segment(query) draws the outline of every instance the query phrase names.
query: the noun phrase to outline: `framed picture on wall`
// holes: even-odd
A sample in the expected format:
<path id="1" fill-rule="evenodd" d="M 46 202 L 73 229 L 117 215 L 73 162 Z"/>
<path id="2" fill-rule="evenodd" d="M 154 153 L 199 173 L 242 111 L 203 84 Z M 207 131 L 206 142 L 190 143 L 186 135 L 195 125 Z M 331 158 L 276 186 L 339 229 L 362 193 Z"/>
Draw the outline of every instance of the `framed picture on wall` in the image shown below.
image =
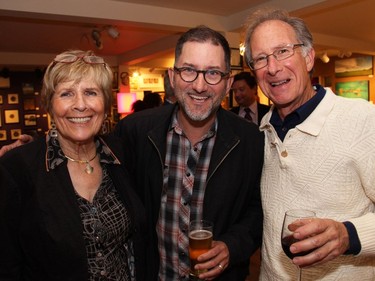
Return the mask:
<path id="1" fill-rule="evenodd" d="M 16 93 L 11 93 L 13 94 L 8 94 L 8 104 L 18 104 L 19 102 L 18 94 Z"/>
<path id="2" fill-rule="evenodd" d="M 11 135 L 11 139 L 13 140 L 17 140 L 21 134 L 21 129 L 11 129 L 10 133 Z"/>
<path id="3" fill-rule="evenodd" d="M 34 94 L 34 85 L 30 83 L 23 83 L 22 86 L 22 91 L 24 95 L 33 94 Z"/>
<path id="4" fill-rule="evenodd" d="M 241 55 L 240 54 L 240 50 L 236 48 L 231 48 L 231 69 L 234 70 L 242 70 L 243 68 L 243 60 Z"/>
<path id="5" fill-rule="evenodd" d="M 346 77 L 361 76 L 365 76 L 372 75 L 373 73 L 373 60 L 372 56 L 360 56 L 362 57 L 357 57 L 345 59 L 337 60 L 335 62 L 335 76 L 338 77 Z"/>
<path id="6" fill-rule="evenodd" d="M 340 96 L 351 98 L 361 98 L 367 100 L 369 100 L 369 81 L 367 80 L 361 80 L 359 81 L 338 82 L 335 85 L 336 94 Z"/>
<path id="7" fill-rule="evenodd" d="M 7 134 L 6 130 L 0 130 L 0 141 L 6 141 L 7 139 Z"/>
<path id="8" fill-rule="evenodd" d="M 24 122 L 25 126 L 35 126 L 37 125 L 36 118 L 36 114 L 25 114 L 24 117 Z"/>
<path id="9" fill-rule="evenodd" d="M 33 98 L 25 98 L 23 101 L 23 106 L 25 111 L 32 110 L 36 110 L 35 99 Z"/>
<path id="10" fill-rule="evenodd" d="M 5 119 L 5 124 L 10 124 L 19 123 L 19 111 L 17 110 L 6 110 L 4 111 Z"/>

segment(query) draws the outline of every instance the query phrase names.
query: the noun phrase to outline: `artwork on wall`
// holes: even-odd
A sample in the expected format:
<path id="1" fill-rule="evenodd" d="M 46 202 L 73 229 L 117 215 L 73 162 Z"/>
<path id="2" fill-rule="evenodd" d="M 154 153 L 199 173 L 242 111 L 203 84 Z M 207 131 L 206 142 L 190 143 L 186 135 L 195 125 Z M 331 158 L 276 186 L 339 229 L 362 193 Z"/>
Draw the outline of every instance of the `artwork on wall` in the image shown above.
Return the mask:
<path id="1" fill-rule="evenodd" d="M 0 130 L 0 141 L 6 141 L 7 139 L 7 137 L 6 130 Z"/>
<path id="2" fill-rule="evenodd" d="M 27 95 L 32 94 L 34 94 L 34 88 L 33 84 L 29 83 L 23 83 L 22 86 L 22 90 L 23 94 Z"/>
<path id="3" fill-rule="evenodd" d="M 24 110 L 35 110 L 36 108 L 35 103 L 35 99 L 33 98 L 26 98 L 23 100 L 23 104 Z"/>
<path id="4" fill-rule="evenodd" d="M 11 139 L 13 140 L 17 140 L 21 134 L 21 129 L 11 129 L 10 133 L 11 135 Z"/>
<path id="5" fill-rule="evenodd" d="M 243 69 L 243 65 L 242 56 L 240 54 L 240 50 L 236 48 L 231 48 L 231 69 L 233 70 L 238 69 L 242 70 Z"/>
<path id="6" fill-rule="evenodd" d="M 4 111 L 5 119 L 5 124 L 10 124 L 19 123 L 19 111 L 17 110 L 6 110 Z"/>
<path id="7" fill-rule="evenodd" d="M 35 126 L 37 125 L 36 118 L 36 114 L 25 114 L 24 117 L 24 122 L 25 126 Z"/>
<path id="8" fill-rule="evenodd" d="M 366 76 L 374 74 L 373 73 L 373 67 L 372 56 L 361 56 L 363 57 L 359 57 L 337 60 L 335 62 L 335 76 L 338 77 Z"/>
<path id="9" fill-rule="evenodd" d="M 18 94 L 16 93 L 11 93 L 13 94 L 8 94 L 8 104 L 18 104 L 19 102 Z"/>
<path id="10" fill-rule="evenodd" d="M 335 86 L 336 94 L 340 96 L 351 98 L 361 98 L 367 100 L 369 100 L 369 84 L 368 80 L 362 80 L 358 81 L 340 82 L 337 82 Z"/>

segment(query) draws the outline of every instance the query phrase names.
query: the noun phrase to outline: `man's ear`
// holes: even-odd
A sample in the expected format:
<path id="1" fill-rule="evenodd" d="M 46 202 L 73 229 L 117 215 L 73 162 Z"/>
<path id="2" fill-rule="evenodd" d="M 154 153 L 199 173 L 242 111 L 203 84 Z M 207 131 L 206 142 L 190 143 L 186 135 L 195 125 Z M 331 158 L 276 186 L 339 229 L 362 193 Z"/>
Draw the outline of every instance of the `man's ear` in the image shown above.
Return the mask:
<path id="1" fill-rule="evenodd" d="M 232 86 L 234 77 L 232 76 L 231 76 L 227 79 L 226 92 L 227 94 L 230 90 Z"/>
<path id="2" fill-rule="evenodd" d="M 168 72 L 170 83 L 172 88 L 174 89 L 174 77 L 175 73 L 173 69 L 172 68 L 168 68 Z"/>
<path id="3" fill-rule="evenodd" d="M 306 64 L 307 70 L 307 72 L 309 72 L 313 69 L 315 57 L 315 51 L 312 47 L 308 52 L 306 56 L 305 57 Z"/>

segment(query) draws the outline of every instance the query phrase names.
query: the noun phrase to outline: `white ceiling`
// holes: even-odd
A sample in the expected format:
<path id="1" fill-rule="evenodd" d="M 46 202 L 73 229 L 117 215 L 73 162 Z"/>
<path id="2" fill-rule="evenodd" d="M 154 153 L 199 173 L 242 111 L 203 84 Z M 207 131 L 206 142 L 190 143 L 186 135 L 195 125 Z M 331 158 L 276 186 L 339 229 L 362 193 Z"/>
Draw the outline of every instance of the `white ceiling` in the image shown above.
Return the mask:
<path id="1" fill-rule="evenodd" d="M 294 15 L 301 17 L 307 22 L 313 34 L 318 52 L 328 51 L 332 56 L 342 50 L 358 53 L 375 55 L 375 0 L 273 0 L 269 1 L 255 0 L 195 0 L 191 1 L 179 0 L 66 0 L 62 1 L 52 0 L 0 0 L 0 67 L 29 66 L 42 66 L 48 63 L 54 55 L 65 50 L 74 48 L 85 49 L 93 49 L 99 55 L 105 56 L 114 65 L 137 65 L 151 67 L 167 67 L 165 58 L 173 58 L 173 49 L 179 35 L 187 29 L 201 24 L 205 24 L 224 33 L 234 48 L 239 42 L 241 26 L 249 12 L 262 6 L 272 6 L 286 9 Z M 97 50 L 91 37 L 91 32 L 95 27 L 100 29 L 108 25 L 113 25 L 121 32 L 118 39 L 110 38 L 106 32 L 102 32 L 103 49 Z"/>

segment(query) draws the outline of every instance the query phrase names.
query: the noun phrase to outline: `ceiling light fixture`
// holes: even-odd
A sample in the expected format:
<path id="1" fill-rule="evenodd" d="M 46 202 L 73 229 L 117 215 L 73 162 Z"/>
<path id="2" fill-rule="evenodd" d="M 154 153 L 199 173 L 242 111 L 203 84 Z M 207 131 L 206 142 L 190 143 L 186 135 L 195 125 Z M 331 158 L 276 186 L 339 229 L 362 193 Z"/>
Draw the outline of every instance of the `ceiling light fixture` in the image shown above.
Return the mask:
<path id="1" fill-rule="evenodd" d="M 352 55 L 352 52 L 348 51 L 340 50 L 337 56 L 340 58 L 349 57 Z"/>
<path id="2" fill-rule="evenodd" d="M 96 28 L 92 30 L 91 35 L 97 49 L 103 49 L 102 38 L 101 36 L 103 31 L 106 31 L 109 36 L 114 39 L 117 39 L 120 35 L 120 34 L 116 27 L 110 25 L 108 26 L 104 26 L 104 27 L 100 29 Z"/>
<path id="3" fill-rule="evenodd" d="M 95 44 L 95 45 L 99 50 L 103 48 L 103 45 L 101 39 L 101 34 L 99 30 L 95 29 L 93 29 L 91 35 L 93 40 Z"/>
<path id="4" fill-rule="evenodd" d="M 240 43 L 239 46 L 239 51 L 241 56 L 244 56 L 245 50 L 245 44 L 244 43 Z"/>
<path id="5" fill-rule="evenodd" d="M 320 57 L 320 59 L 321 59 L 323 63 L 327 63 L 331 60 L 330 59 L 327 54 L 327 52 L 323 53 Z"/>
<path id="6" fill-rule="evenodd" d="M 120 34 L 116 27 L 112 26 L 106 26 L 105 28 L 107 32 L 109 35 L 110 36 L 114 39 L 117 39 L 118 38 Z"/>

